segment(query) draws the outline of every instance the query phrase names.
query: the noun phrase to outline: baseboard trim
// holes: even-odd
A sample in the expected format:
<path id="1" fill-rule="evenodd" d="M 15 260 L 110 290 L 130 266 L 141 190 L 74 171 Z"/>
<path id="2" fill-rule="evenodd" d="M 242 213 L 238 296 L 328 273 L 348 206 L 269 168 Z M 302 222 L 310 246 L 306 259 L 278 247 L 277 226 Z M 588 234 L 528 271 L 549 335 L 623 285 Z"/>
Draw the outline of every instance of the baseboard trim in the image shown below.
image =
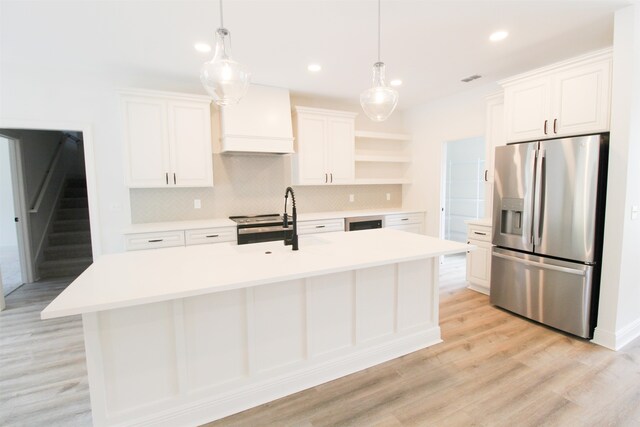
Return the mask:
<path id="1" fill-rule="evenodd" d="M 470 284 L 466 287 L 469 289 L 483 294 L 488 296 L 489 295 L 490 295 L 489 289 L 488 289 L 484 287 L 469 283 Z"/>
<path id="2" fill-rule="evenodd" d="M 439 327 L 435 326 L 427 330 L 409 335 L 392 342 L 370 347 L 343 357 L 307 366 L 297 371 L 255 383 L 222 395 L 213 396 L 194 402 L 173 407 L 163 411 L 113 424 L 120 426 L 156 426 L 199 425 L 216 420 L 318 385 L 359 371 L 442 342 Z"/>
<path id="3" fill-rule="evenodd" d="M 615 332 L 607 331 L 600 329 L 597 326 L 594 333 L 593 343 L 603 346 L 612 350 L 617 351 L 621 349 L 640 336 L 640 318 L 637 319 L 621 329 Z"/>

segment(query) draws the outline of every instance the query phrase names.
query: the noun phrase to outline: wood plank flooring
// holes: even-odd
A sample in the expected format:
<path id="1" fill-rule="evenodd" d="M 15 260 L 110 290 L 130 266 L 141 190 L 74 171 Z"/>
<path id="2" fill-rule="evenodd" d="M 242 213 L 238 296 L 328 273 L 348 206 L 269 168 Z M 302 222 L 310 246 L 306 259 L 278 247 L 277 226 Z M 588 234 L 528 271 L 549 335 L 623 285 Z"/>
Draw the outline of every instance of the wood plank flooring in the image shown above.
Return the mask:
<path id="1" fill-rule="evenodd" d="M 464 288 L 464 257 L 447 259 L 441 267 L 441 321 L 444 343 L 278 400 L 207 425 L 212 426 L 520 426 L 640 426 L 640 339 L 617 353 L 543 327 L 490 306 L 485 296 Z M 39 321 L 39 311 L 66 286 L 68 281 L 61 280 L 41 284 L 25 285 L 7 298 L 7 310 L 0 313 L 0 426 L 78 426 L 91 425 L 89 401 L 80 317 Z"/>

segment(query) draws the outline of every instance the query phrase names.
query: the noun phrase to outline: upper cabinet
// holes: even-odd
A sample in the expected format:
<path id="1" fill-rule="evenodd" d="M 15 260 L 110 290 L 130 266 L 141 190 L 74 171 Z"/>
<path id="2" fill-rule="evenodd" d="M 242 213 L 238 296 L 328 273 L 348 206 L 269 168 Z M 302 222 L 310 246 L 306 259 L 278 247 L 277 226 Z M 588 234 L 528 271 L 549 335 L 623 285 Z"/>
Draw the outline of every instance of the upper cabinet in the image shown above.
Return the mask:
<path id="1" fill-rule="evenodd" d="M 296 153 L 292 157 L 292 182 L 296 185 L 315 185 L 354 184 L 355 117 L 358 113 L 295 106 L 294 111 L 294 129 L 296 137 Z"/>
<path id="2" fill-rule="evenodd" d="M 289 90 L 281 88 L 257 85 L 250 85 L 247 93 L 238 104 L 220 107 L 221 137 L 221 152 L 289 154 L 293 152 L 293 141 L 291 111 Z"/>
<path id="3" fill-rule="evenodd" d="M 135 188 L 198 187 L 213 187 L 213 174 L 211 140 L 210 98 L 204 96 L 137 90 L 121 91 L 122 108 L 124 117 L 124 132 L 127 164 L 126 169 L 128 187 Z"/>
<path id="4" fill-rule="evenodd" d="M 506 144 L 504 116 L 504 95 L 502 91 L 486 98 L 486 119 L 485 142 L 485 170 L 484 174 L 485 198 L 485 202 L 484 217 L 491 217 L 492 213 L 492 199 L 494 175 L 494 164 L 495 148 Z"/>
<path id="5" fill-rule="evenodd" d="M 501 82 L 504 88 L 504 100 L 506 141 L 513 142 L 551 138 L 609 131 L 610 116 L 611 72 L 612 63 L 611 49 L 606 49 L 507 79 Z"/>

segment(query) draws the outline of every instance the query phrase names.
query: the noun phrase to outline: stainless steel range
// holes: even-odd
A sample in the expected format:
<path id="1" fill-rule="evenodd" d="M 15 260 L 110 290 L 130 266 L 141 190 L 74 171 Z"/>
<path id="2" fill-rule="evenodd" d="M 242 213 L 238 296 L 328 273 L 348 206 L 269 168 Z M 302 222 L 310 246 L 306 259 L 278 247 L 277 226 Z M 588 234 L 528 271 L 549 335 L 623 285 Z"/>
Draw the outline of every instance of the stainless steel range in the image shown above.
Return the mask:
<path id="1" fill-rule="evenodd" d="M 238 245 L 263 242 L 283 240 L 291 237 L 293 228 L 290 224 L 287 228 L 283 227 L 283 216 L 279 214 L 268 214 L 264 215 L 244 216 L 234 216 L 228 217 L 237 224 L 237 239 Z"/>

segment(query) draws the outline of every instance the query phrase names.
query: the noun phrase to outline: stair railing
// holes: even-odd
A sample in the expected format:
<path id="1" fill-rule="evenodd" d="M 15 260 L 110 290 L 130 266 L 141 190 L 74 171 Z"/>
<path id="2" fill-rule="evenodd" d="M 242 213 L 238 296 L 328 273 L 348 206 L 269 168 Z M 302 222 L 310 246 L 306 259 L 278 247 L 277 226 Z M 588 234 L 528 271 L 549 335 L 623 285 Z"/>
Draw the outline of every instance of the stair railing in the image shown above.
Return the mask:
<path id="1" fill-rule="evenodd" d="M 43 200 L 47 190 L 51 182 L 54 173 L 63 153 L 66 140 L 69 139 L 73 140 L 76 144 L 82 141 L 81 140 L 67 133 L 62 133 L 62 136 L 48 166 L 44 177 L 38 188 L 37 195 L 34 202 L 33 202 L 29 211 L 31 213 L 37 213 Z"/>

